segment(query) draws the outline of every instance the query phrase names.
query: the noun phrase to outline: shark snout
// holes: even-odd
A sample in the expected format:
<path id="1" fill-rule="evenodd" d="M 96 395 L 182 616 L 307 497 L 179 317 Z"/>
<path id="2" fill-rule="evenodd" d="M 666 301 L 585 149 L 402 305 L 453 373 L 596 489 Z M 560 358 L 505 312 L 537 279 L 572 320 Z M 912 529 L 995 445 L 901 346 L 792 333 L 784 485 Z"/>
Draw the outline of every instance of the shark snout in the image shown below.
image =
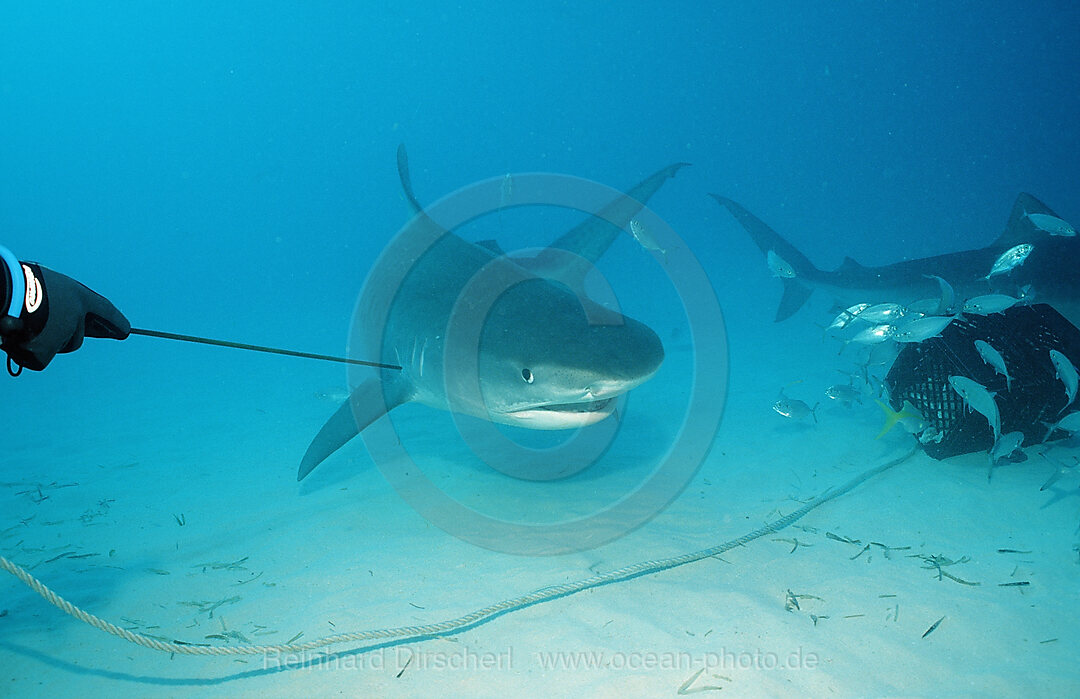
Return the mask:
<path id="1" fill-rule="evenodd" d="M 601 390 L 610 389 L 613 384 L 620 384 L 622 391 L 628 390 L 646 381 L 658 371 L 664 359 L 664 349 L 659 337 L 652 329 L 640 322 L 628 319 L 624 337 L 616 345 L 615 350 L 618 356 L 618 361 L 614 363 L 616 376 L 609 381 L 595 382 L 590 387 Z"/>

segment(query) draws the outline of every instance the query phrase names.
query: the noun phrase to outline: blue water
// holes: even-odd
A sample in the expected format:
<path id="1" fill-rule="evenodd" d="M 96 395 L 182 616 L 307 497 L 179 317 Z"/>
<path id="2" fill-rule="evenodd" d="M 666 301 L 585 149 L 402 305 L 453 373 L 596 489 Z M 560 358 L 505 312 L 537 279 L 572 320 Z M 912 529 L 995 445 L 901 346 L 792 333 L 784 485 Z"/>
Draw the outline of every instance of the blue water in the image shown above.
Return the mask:
<path id="1" fill-rule="evenodd" d="M 419 191 L 431 199 L 479 178 L 533 170 L 567 172 L 622 187 L 672 160 L 695 165 L 666 191 L 662 212 L 707 264 L 730 273 L 728 238 L 716 235 L 721 212 L 704 194 L 712 190 L 746 203 L 825 267 L 849 253 L 869 264 L 977 245 L 999 233 L 1016 191 L 1030 190 L 1066 216 L 1077 208 L 1069 174 L 1078 153 L 1076 67 L 1071 38 L 1079 11 L 1069 3 L 1007 8 L 977 4 L 833 3 L 826 9 L 778 2 L 756 7 L 636 4 L 622 7 L 480 4 L 453 11 L 397 4 L 386 10 L 254 4 L 192 8 L 184 4 L 15 7 L 5 10 L 0 58 L 3 62 L 0 212 L 4 243 L 19 255 L 65 270 L 111 297 L 137 325 L 220 334 L 256 334 L 266 343 L 340 344 L 338 319 L 349 312 L 359 281 L 379 248 L 404 219 L 392 159 L 397 142 L 409 144 Z M 244 312 L 214 312 L 226 297 Z"/>
<path id="2" fill-rule="evenodd" d="M 781 350 L 795 338 L 818 342 L 812 323 L 828 320 L 805 311 L 784 328 L 771 325 L 780 290 L 757 251 L 707 193 L 720 193 L 745 204 L 825 269 L 849 255 L 870 265 L 982 246 L 998 237 L 1017 192 L 1030 191 L 1068 220 L 1080 221 L 1077 33 L 1080 9 L 1075 3 L 539 3 L 473 2 L 463 7 L 413 3 L 101 3 L 11 4 L 0 10 L 0 245 L 72 276 L 110 298 L 136 326 L 332 354 L 344 354 L 353 307 L 370 265 L 408 216 L 394 164 L 398 143 L 408 144 L 416 193 L 425 204 L 477 180 L 535 171 L 583 176 L 623 190 L 672 161 L 693 163 L 657 193 L 650 206 L 676 231 L 709 274 L 730 332 L 732 391 L 762 396 L 763 420 L 777 387 L 835 367 L 804 368 Z M 339 368 L 132 337 L 123 343 L 91 341 L 75 355 L 58 357 L 46 372 L 5 381 L 2 437 L 19 455 L 0 480 L 17 482 L 31 463 L 47 479 L 47 460 L 75 455 L 53 443 L 81 443 L 124 461 L 143 461 L 158 436 L 162 452 L 240 432 L 259 448 L 258 478 L 290 489 L 301 451 L 333 406 L 309 401 L 292 414 L 289 402 L 345 383 Z M 630 311 L 657 328 L 676 361 L 669 380 L 685 387 L 685 324 L 660 268 L 625 238 L 601 265 Z M 545 245 L 577 219 L 539 213 L 529 229 L 508 234 L 492 221 L 476 233 L 510 237 L 514 245 Z M 650 429 L 645 452 L 657 451 L 676 427 Z M 352 474 L 340 461 L 324 482 L 337 486 Z M 152 475 L 134 488 L 155 500 Z M 771 426 L 747 437 L 768 442 Z M 368 464 L 357 446 L 349 464 Z"/>

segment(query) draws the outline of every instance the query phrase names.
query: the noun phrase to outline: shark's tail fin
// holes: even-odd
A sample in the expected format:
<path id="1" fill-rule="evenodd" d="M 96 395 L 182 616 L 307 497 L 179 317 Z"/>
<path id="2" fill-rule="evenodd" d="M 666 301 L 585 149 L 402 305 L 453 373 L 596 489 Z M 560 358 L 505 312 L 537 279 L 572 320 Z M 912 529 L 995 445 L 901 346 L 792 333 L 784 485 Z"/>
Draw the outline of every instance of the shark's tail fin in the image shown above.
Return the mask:
<path id="1" fill-rule="evenodd" d="M 790 268 L 790 274 L 777 273 L 784 285 L 784 293 L 776 313 L 775 322 L 785 320 L 799 310 L 813 291 L 801 281 L 805 276 L 819 271 L 803 254 L 762 221 L 739 204 L 727 198 L 712 194 L 713 198 L 730 212 L 749 234 L 764 255 L 771 260 L 778 258 Z"/>
<path id="2" fill-rule="evenodd" d="M 799 282 L 797 278 L 782 278 L 783 286 L 783 294 L 773 322 L 779 322 L 785 320 L 795 314 L 806 302 L 812 293 L 812 289 Z"/>

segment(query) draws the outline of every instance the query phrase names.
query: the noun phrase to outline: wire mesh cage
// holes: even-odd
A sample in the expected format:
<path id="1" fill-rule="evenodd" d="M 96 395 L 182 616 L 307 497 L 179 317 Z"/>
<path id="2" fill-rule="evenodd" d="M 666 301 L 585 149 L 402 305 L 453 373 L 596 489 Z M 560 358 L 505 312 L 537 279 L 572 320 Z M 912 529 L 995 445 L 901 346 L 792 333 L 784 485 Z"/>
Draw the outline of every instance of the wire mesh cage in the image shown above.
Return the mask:
<path id="1" fill-rule="evenodd" d="M 980 384 L 993 394 L 1001 419 L 1001 432 L 1021 431 L 1026 446 L 1065 436 L 1061 433 L 1048 434 L 1068 403 L 1065 386 L 1057 377 L 1050 355 L 1052 348 L 1060 351 L 1075 364 L 1080 363 L 1080 331 L 1052 307 L 1045 304 L 1012 307 L 1003 313 L 963 316 L 952 323 L 937 337 L 905 347 L 898 355 L 885 379 L 890 406 L 898 410 L 907 402 L 921 413 L 926 424 L 934 429 L 934 438 L 924 440 L 924 450 L 933 458 L 942 459 L 959 454 L 990 450 L 994 437 L 986 417 L 970 409 L 949 383 L 949 376 L 965 376 Z M 974 344 L 978 339 L 986 342 L 1003 357 L 1010 381 L 982 358 Z"/>

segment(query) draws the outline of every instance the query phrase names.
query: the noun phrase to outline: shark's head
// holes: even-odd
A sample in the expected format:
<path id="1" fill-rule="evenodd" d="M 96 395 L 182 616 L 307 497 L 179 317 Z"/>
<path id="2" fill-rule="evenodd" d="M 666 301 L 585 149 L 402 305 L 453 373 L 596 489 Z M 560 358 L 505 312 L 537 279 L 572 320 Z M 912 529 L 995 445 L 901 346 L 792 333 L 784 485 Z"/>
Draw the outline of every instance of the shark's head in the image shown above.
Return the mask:
<path id="1" fill-rule="evenodd" d="M 491 308 L 484 321 L 478 357 L 481 393 L 487 420 L 534 429 L 563 429 L 591 425 L 609 416 L 615 408 L 615 398 L 648 380 L 658 369 L 665 353 L 657 335 L 642 323 L 583 299 L 559 284 L 536 278 L 520 283 L 503 293 Z"/>

